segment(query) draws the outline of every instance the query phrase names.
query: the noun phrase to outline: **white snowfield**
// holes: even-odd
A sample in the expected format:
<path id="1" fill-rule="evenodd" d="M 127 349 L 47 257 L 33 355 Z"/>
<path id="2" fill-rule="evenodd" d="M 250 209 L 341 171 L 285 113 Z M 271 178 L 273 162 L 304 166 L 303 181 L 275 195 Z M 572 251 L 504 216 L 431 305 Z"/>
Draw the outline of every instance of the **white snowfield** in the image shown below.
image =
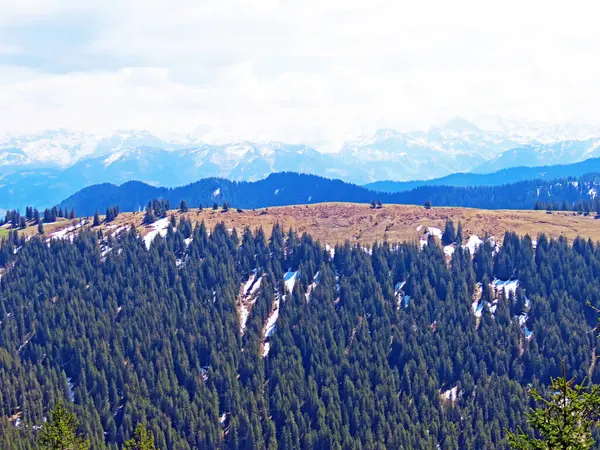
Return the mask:
<path id="1" fill-rule="evenodd" d="M 153 240 L 158 235 L 165 238 L 169 224 L 169 218 L 164 217 L 158 220 L 150 225 L 149 226 L 150 230 L 143 239 L 146 247 L 149 250 Z"/>

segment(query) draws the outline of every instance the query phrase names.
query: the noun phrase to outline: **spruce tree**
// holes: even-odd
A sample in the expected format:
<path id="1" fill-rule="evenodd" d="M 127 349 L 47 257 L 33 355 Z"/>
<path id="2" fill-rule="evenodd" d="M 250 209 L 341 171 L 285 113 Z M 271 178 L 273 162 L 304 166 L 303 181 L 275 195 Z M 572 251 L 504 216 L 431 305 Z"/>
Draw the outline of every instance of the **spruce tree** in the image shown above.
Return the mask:
<path id="1" fill-rule="evenodd" d="M 537 432 L 533 436 L 526 433 L 520 428 L 515 433 L 508 431 L 507 435 L 510 446 L 514 449 L 589 449 L 596 443 L 592 436 L 592 429 L 600 423 L 600 385 L 594 385 L 588 386 L 584 384 L 574 385 L 574 379 L 568 380 L 564 374 L 564 364 L 563 366 L 563 377 L 553 378 L 550 388 L 551 395 L 546 398 L 539 393 L 537 388 L 533 388 L 530 394 L 533 399 L 541 405 L 527 413 L 528 423 Z"/>
<path id="2" fill-rule="evenodd" d="M 446 222 L 444 232 L 443 232 L 441 240 L 442 240 L 442 244 L 445 246 L 449 245 L 455 242 L 456 238 L 456 232 L 453 221 L 449 218 Z"/>
<path id="3" fill-rule="evenodd" d="M 79 423 L 74 413 L 68 412 L 64 406 L 59 401 L 50 414 L 50 418 L 44 425 L 40 431 L 38 442 L 39 448 L 43 450 L 82 450 L 89 449 L 90 445 L 88 441 L 77 435 L 77 428 Z"/>
<path id="4" fill-rule="evenodd" d="M 133 438 L 125 442 L 123 446 L 123 450 L 153 450 L 156 448 L 154 444 L 154 438 L 151 432 L 149 432 L 140 422 L 135 429 L 135 434 Z"/>
<path id="5" fill-rule="evenodd" d="M 97 210 L 94 215 L 93 222 L 93 227 L 96 227 L 100 225 L 100 218 L 99 213 Z"/>

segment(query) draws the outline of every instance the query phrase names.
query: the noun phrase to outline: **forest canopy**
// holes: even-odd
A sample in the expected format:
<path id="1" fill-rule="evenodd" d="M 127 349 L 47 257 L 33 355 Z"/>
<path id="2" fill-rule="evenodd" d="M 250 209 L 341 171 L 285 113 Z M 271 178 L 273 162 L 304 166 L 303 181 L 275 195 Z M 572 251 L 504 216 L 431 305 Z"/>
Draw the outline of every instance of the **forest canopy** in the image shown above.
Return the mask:
<path id="1" fill-rule="evenodd" d="M 54 405 L 60 402 L 79 419 L 78 433 L 94 448 L 120 448 L 134 437 L 141 423 L 159 449 L 224 448 L 256 448 L 261 449 L 508 448 L 505 429 L 530 430 L 526 414 L 532 404 L 527 392 L 533 387 L 545 393 L 552 378 L 562 375 L 562 361 L 573 378 L 600 381 L 595 361 L 597 312 L 587 304 L 600 305 L 600 246 L 584 239 L 568 240 L 505 234 L 501 246 L 486 238 L 474 255 L 459 243 L 449 258 L 433 235 L 422 248 L 416 243 L 376 243 L 369 249 L 347 243 L 329 251 L 309 236 L 287 232 L 276 225 L 271 231 L 229 230 L 223 223 L 208 231 L 203 224 L 172 220 L 164 238 L 157 236 L 148 248 L 133 228 L 116 235 L 83 229 L 73 241 L 35 237 L 25 242 L 15 231 L 0 245 L 0 440 L 7 449 L 32 449 Z"/>

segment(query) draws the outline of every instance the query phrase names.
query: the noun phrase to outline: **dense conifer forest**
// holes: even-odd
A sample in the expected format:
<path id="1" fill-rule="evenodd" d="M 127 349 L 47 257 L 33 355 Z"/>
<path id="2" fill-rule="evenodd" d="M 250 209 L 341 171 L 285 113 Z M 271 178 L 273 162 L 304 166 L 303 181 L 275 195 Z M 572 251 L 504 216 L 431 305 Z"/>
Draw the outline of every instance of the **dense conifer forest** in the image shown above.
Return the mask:
<path id="1" fill-rule="evenodd" d="M 500 247 L 488 238 L 474 255 L 460 244 L 469 237 L 448 230 L 444 240 L 455 241 L 455 252 L 447 259 L 439 242 L 432 235 L 422 249 L 417 243 L 379 243 L 368 249 L 348 244 L 327 250 L 307 235 L 299 236 L 275 226 L 271 231 L 228 230 L 223 224 L 210 231 L 204 225 L 173 220 L 165 238 L 156 237 L 149 249 L 132 228 L 114 236 L 83 229 L 74 240 L 32 238 L 26 242 L 13 231 L 0 247 L 0 441 L 7 450 L 35 449 L 35 439 L 54 405 L 61 401 L 80 420 L 79 432 L 96 449 L 117 449 L 134 436 L 137 424 L 144 424 L 159 449 L 359 449 L 418 448 L 422 449 L 507 448 L 505 428 L 527 427 L 525 414 L 531 404 L 527 392 L 533 386 L 545 392 L 551 377 L 560 376 L 562 361 L 577 380 L 600 381 L 595 361 L 597 312 L 591 307 L 600 305 L 600 245 L 579 238 L 573 242 L 507 233 Z"/>

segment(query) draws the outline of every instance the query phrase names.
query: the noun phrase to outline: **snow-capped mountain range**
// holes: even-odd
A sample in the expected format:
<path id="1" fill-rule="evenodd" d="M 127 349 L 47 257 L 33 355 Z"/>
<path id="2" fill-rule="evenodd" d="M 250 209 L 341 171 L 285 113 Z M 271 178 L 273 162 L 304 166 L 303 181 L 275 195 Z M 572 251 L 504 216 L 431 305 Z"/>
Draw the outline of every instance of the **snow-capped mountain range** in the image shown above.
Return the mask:
<path id="1" fill-rule="evenodd" d="M 201 139 L 189 136 L 160 138 L 147 131 L 120 131 L 104 136 L 61 129 L 38 134 L 0 137 L 0 208 L 18 207 L 24 204 L 51 205 L 85 186 L 105 182 L 120 183 L 135 179 L 159 186 L 179 186 L 206 177 L 222 177 L 239 181 L 259 180 L 274 172 L 290 171 L 314 174 L 361 184 L 381 180 L 427 180 L 458 172 L 487 173 L 510 167 L 566 164 L 600 156 L 600 129 L 585 127 L 542 125 L 502 120 L 488 121 L 485 129 L 461 118 L 454 118 L 440 126 L 425 131 L 401 132 L 391 129 L 378 130 L 374 134 L 346 143 L 337 153 L 324 153 L 304 145 L 275 142 L 260 143 L 246 142 L 219 145 L 203 144 Z"/>

